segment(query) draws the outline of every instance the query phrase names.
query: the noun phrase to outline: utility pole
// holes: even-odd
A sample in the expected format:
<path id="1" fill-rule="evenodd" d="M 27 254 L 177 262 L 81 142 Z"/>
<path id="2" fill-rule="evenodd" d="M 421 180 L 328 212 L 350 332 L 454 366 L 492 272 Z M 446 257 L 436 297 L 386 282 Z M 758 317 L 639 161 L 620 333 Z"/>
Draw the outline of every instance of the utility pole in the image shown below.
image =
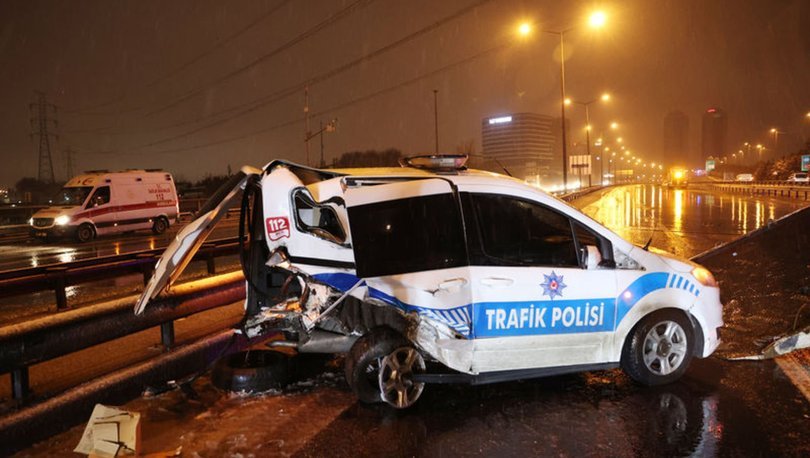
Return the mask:
<path id="1" fill-rule="evenodd" d="M 54 170 L 50 146 L 50 137 L 53 136 L 58 139 L 57 133 L 48 132 L 51 125 L 55 130 L 58 125 L 56 117 L 57 115 L 57 109 L 55 105 L 48 103 L 43 92 L 36 91 L 37 97 L 36 102 L 29 104 L 31 132 L 32 140 L 35 134 L 39 137 L 38 152 L 39 165 L 38 170 L 38 179 L 44 182 L 51 183 L 55 182 Z"/>
<path id="2" fill-rule="evenodd" d="M 304 107 L 305 125 L 305 139 L 306 161 L 306 165 L 309 166 L 310 164 L 309 141 L 308 141 L 311 137 L 309 110 L 309 104 L 308 85 L 305 88 L 305 103 Z"/>
<path id="3" fill-rule="evenodd" d="M 439 145 L 438 122 L 438 115 L 437 100 L 437 96 L 438 90 L 434 88 L 433 92 L 434 96 L 434 115 L 435 137 L 435 154 L 438 155 L 439 153 Z"/>
<path id="4" fill-rule="evenodd" d="M 335 132 L 337 128 L 337 118 L 333 118 L 324 125 L 321 119 L 319 122 L 319 131 L 315 132 L 309 132 L 304 141 L 307 145 L 307 151 L 309 151 L 308 145 L 310 140 L 316 136 L 320 136 L 320 160 L 319 167 L 325 167 L 324 149 L 324 145 L 323 134 Z"/>

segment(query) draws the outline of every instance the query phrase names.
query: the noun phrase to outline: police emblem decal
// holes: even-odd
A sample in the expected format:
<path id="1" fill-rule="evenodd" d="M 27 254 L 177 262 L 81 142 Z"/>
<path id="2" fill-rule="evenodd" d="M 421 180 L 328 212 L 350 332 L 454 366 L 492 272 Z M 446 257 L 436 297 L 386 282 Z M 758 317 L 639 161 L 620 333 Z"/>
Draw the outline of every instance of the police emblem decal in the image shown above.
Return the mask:
<path id="1" fill-rule="evenodd" d="M 543 295 L 547 295 L 553 300 L 555 296 L 562 297 L 562 291 L 567 285 L 563 281 L 563 276 L 561 275 L 558 276 L 553 270 L 551 275 L 547 275 L 543 274 L 545 278 L 545 282 L 539 285 L 543 287 Z"/>

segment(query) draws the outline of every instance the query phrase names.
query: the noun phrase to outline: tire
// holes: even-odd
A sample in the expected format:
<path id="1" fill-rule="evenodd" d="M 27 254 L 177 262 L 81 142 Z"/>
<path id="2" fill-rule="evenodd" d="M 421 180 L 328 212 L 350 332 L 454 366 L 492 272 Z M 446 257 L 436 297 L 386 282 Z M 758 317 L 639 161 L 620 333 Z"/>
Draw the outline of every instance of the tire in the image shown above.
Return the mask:
<path id="1" fill-rule="evenodd" d="M 400 334 L 390 328 L 384 327 L 379 327 L 373 329 L 361 337 L 354 343 L 345 360 L 345 374 L 347 382 L 360 401 L 368 404 L 383 402 L 379 385 L 379 372 L 381 360 L 399 348 L 409 346 L 408 341 Z"/>
<path id="2" fill-rule="evenodd" d="M 647 316 L 636 325 L 628 336 L 622 351 L 621 367 L 635 381 L 647 386 L 663 385 L 675 381 L 686 372 L 694 352 L 694 331 L 690 322 L 683 312 L 672 310 L 661 310 Z"/>
<path id="3" fill-rule="evenodd" d="M 161 234 L 165 232 L 169 226 L 168 222 L 165 218 L 161 216 L 154 220 L 152 228 L 152 232 L 157 235 Z"/>
<path id="4" fill-rule="evenodd" d="M 280 352 L 268 350 L 249 350 L 222 357 L 216 362 L 212 370 L 211 379 L 213 385 L 223 390 L 229 391 L 253 393 L 282 388 L 289 382 L 290 364 L 290 357 Z"/>
<path id="5" fill-rule="evenodd" d="M 95 238 L 96 233 L 92 225 L 88 223 L 82 223 L 78 228 L 76 234 L 76 240 L 81 243 L 85 243 L 90 241 Z"/>

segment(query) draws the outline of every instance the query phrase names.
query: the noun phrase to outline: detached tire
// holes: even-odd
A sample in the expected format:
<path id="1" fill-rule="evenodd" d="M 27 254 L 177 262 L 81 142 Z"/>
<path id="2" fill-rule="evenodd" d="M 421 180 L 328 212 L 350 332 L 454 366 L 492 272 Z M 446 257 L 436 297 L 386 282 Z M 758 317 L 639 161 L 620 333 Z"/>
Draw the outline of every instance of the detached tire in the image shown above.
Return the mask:
<path id="1" fill-rule="evenodd" d="M 157 235 L 164 233 L 167 229 L 169 225 L 167 220 L 163 217 L 158 217 L 153 221 L 152 232 Z"/>
<path id="2" fill-rule="evenodd" d="M 346 380 L 354 393 L 361 402 L 369 404 L 383 402 L 379 385 L 379 374 L 381 360 L 399 348 L 408 346 L 409 342 L 400 334 L 390 328 L 384 327 L 379 327 L 373 329 L 368 333 L 359 338 L 352 347 L 345 360 L 345 374 Z"/>
<path id="3" fill-rule="evenodd" d="M 228 391 L 253 393 L 282 388 L 287 385 L 289 378 L 290 357 L 280 352 L 268 350 L 252 350 L 235 353 L 219 359 L 213 367 L 211 378 L 213 385 L 220 389 Z"/>
<path id="4" fill-rule="evenodd" d="M 661 310 L 645 317 L 637 324 L 628 336 L 622 351 L 621 365 L 624 371 L 636 382 L 649 386 L 668 384 L 678 379 L 686 372 L 694 352 L 694 332 L 691 322 L 682 312 L 671 310 Z"/>
<path id="5" fill-rule="evenodd" d="M 88 223 L 82 223 L 78 228 L 76 234 L 76 238 L 78 242 L 83 243 L 91 241 L 96 235 L 95 231 L 92 225 Z"/>

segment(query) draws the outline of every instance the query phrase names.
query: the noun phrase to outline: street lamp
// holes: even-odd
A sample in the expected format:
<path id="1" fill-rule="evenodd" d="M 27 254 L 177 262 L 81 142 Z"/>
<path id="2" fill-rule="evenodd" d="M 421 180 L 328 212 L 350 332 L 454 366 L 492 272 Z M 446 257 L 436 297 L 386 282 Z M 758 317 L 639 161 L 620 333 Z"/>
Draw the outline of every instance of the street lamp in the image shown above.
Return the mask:
<path id="1" fill-rule="evenodd" d="M 775 128 L 771 128 L 769 133 L 773 134 L 774 138 L 774 151 L 773 153 L 775 157 L 778 157 L 778 137 L 781 132 L 777 129 Z"/>
<path id="2" fill-rule="evenodd" d="M 607 92 L 598 98 L 583 102 L 569 99 L 565 99 L 565 104 L 569 104 L 572 103 L 584 106 L 586 117 L 586 131 L 587 153 L 588 157 L 591 158 L 591 149 L 590 132 L 592 128 L 589 115 L 589 106 L 593 103 L 600 101 L 606 102 L 610 100 L 610 96 Z M 602 167 L 603 156 L 600 159 L 600 184 L 604 180 L 603 175 L 603 165 Z M 590 187 L 591 185 L 591 177 L 592 173 L 588 175 L 589 180 L 588 181 Z"/>
<path id="3" fill-rule="evenodd" d="M 543 32 L 559 36 L 560 44 L 560 89 L 561 97 L 560 101 L 561 113 L 562 152 L 563 172 L 563 189 L 567 189 L 567 171 L 568 167 L 565 108 L 566 104 L 565 79 L 565 66 L 564 37 L 565 33 L 574 29 L 576 27 L 571 27 L 560 31 L 543 30 Z M 596 11 L 589 16 L 588 23 L 591 28 L 600 28 L 604 26 L 607 20 L 606 14 L 601 11 Z M 522 36 L 528 36 L 532 30 L 531 24 L 524 22 L 518 26 L 518 33 Z"/>

